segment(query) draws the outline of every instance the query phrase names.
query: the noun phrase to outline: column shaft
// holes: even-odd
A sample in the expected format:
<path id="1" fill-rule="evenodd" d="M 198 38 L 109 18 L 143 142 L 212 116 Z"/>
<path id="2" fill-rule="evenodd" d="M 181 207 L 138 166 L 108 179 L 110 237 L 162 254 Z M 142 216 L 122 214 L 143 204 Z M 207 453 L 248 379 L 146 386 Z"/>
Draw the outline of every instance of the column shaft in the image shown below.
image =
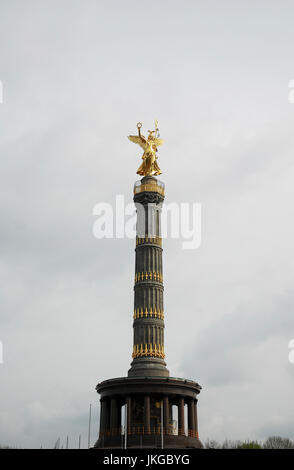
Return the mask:
<path id="1" fill-rule="evenodd" d="M 178 407 L 178 434 L 180 435 L 184 435 L 185 433 L 185 425 L 184 406 L 184 398 L 181 397 L 179 400 Z"/>
<path id="2" fill-rule="evenodd" d="M 110 409 L 110 427 L 112 435 L 116 435 L 117 433 L 117 401 L 115 398 L 111 398 Z"/>
<path id="3" fill-rule="evenodd" d="M 110 425 L 110 413 L 109 404 L 108 400 L 105 399 L 103 400 L 104 404 L 104 411 L 103 415 L 104 427 L 104 432 L 109 431 Z"/>
<path id="4" fill-rule="evenodd" d="M 164 433 L 167 434 L 168 434 L 169 428 L 169 401 L 168 396 L 164 396 L 163 401 L 163 423 Z"/>
<path id="5" fill-rule="evenodd" d="M 129 396 L 126 400 L 127 412 L 127 433 L 130 434 L 131 434 L 131 399 Z"/>
<path id="6" fill-rule="evenodd" d="M 194 406 L 193 399 L 190 399 L 188 402 L 188 435 L 192 436 L 194 431 L 194 415 L 193 408 Z"/>
<path id="7" fill-rule="evenodd" d="M 195 435 L 198 439 L 199 436 L 198 435 L 198 424 L 197 407 L 197 400 L 198 399 L 194 400 L 194 417 L 195 431 Z"/>
<path id="8" fill-rule="evenodd" d="M 146 395 L 144 399 L 144 432 L 147 432 L 145 433 L 150 434 L 150 396 L 148 395 Z"/>
<path id="9" fill-rule="evenodd" d="M 121 403 L 118 399 L 117 404 L 117 425 L 118 433 L 120 436 L 121 432 Z"/>
<path id="10" fill-rule="evenodd" d="M 101 405 L 100 410 L 100 432 L 102 435 L 106 431 L 107 421 L 107 405 L 106 401 L 101 399 L 100 401 Z"/>

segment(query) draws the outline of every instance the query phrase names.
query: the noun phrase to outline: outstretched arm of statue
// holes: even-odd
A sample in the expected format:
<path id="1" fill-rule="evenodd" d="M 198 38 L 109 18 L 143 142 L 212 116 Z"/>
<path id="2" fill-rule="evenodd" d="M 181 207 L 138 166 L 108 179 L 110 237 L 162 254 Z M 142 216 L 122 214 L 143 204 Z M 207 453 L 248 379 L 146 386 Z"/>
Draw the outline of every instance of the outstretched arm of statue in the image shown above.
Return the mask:
<path id="1" fill-rule="evenodd" d="M 138 136 L 128 136 L 129 139 L 133 142 L 139 145 L 145 152 L 146 144 L 146 140 L 143 136 L 139 134 Z"/>

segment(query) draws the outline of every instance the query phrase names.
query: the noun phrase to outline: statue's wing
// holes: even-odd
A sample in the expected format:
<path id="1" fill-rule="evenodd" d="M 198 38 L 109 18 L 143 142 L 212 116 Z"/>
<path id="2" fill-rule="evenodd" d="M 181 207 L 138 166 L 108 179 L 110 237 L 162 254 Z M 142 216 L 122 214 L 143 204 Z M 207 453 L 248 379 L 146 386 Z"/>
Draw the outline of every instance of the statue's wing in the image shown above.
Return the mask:
<path id="1" fill-rule="evenodd" d="M 143 150 L 145 150 L 145 143 L 146 141 L 144 137 L 137 136 L 133 136 L 131 135 L 127 137 L 130 138 L 128 139 L 135 143 L 140 145 Z"/>
<path id="2" fill-rule="evenodd" d="M 164 140 L 159 138 L 155 138 L 154 141 L 155 145 L 158 146 L 162 145 L 164 142 Z"/>

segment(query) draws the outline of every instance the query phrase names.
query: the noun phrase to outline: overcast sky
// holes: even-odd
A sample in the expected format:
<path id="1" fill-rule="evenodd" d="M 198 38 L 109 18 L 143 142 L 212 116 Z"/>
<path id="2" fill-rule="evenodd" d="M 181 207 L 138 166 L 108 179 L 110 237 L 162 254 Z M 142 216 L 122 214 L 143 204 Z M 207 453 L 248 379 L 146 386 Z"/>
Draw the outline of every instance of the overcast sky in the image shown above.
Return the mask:
<path id="1" fill-rule="evenodd" d="M 149 130 L 157 117 L 165 144 L 160 148 L 159 161 L 166 190 L 166 202 L 200 202 L 202 206 L 202 244 L 198 250 L 182 250 L 182 240 L 164 240 L 165 315 L 166 321 L 165 347 L 170 375 L 195 380 L 204 387 L 199 397 L 199 430 L 201 439 L 263 439 L 274 433 L 294 439 L 294 365 L 288 361 L 289 342 L 294 336 L 293 240 L 294 236 L 293 185 L 294 104 L 290 104 L 288 82 L 294 78 L 294 1 L 180 1 L 0 0 L 0 79 L 3 85 L 3 102 L 0 106 L 0 187 L 1 261 L 0 268 L 1 310 L 0 339 L 3 344 L 3 362 L 0 366 L 0 443 L 24 447 L 52 447 L 60 435 L 63 445 L 68 434 L 71 447 L 77 446 L 80 433 L 86 446 L 89 403 L 93 404 L 92 444 L 98 434 L 98 397 L 94 386 L 103 379 L 126 375 L 131 361 L 134 263 L 134 239 L 95 239 L 92 233 L 94 204 L 102 201 L 114 204 L 117 193 L 130 203 L 141 151 L 126 139 L 139 121 Z"/>

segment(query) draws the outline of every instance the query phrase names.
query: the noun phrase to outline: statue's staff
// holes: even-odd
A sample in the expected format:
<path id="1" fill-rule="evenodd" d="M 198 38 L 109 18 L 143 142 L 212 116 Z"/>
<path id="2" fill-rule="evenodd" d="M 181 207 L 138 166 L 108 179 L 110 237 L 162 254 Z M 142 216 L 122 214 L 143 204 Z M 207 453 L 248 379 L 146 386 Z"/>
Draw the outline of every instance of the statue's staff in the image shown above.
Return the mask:
<path id="1" fill-rule="evenodd" d="M 158 120 L 155 120 L 155 137 L 158 138 L 160 137 L 158 125 Z"/>

